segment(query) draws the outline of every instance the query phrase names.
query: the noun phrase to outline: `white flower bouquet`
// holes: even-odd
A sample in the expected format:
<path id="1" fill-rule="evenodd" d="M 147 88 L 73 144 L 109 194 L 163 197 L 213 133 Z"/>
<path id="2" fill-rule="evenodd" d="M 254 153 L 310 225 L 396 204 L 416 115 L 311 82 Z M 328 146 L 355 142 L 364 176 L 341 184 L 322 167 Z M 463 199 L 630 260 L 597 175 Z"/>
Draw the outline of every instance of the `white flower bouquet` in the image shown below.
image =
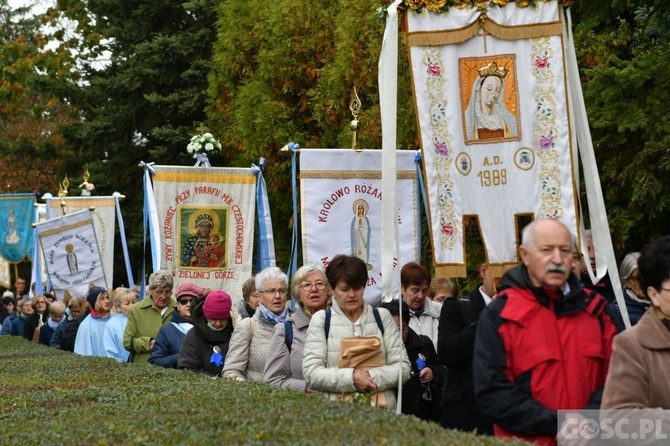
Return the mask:
<path id="1" fill-rule="evenodd" d="M 187 146 L 187 150 L 189 154 L 205 154 L 212 151 L 217 150 L 221 150 L 222 146 L 220 142 L 214 138 L 214 136 L 208 132 L 203 134 L 193 136 Z"/>

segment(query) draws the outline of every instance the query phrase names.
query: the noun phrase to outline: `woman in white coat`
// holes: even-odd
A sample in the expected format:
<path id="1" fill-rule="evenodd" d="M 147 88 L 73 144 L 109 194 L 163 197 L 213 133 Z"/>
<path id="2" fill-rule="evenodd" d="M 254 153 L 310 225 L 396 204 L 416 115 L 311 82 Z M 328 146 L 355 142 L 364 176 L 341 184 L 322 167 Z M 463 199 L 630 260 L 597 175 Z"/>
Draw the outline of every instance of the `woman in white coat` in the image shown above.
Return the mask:
<path id="1" fill-rule="evenodd" d="M 400 378 L 404 383 L 409 379 L 411 367 L 398 329 L 390 313 L 384 309 L 374 309 L 363 301 L 363 296 L 368 277 L 367 268 L 364 261 L 354 256 L 337 255 L 331 261 L 326 269 L 326 275 L 334 297 L 332 310 L 318 312 L 313 316 L 308 329 L 304 348 L 303 373 L 307 386 L 314 390 L 327 393 L 329 399 L 370 401 L 373 405 L 385 406 L 390 410 L 395 410 L 396 404 L 395 389 Z M 357 339 L 375 337 L 381 345 L 380 365 L 364 367 L 356 367 L 345 366 L 352 358 L 342 354 L 343 339 L 348 344 L 354 343 Z"/>

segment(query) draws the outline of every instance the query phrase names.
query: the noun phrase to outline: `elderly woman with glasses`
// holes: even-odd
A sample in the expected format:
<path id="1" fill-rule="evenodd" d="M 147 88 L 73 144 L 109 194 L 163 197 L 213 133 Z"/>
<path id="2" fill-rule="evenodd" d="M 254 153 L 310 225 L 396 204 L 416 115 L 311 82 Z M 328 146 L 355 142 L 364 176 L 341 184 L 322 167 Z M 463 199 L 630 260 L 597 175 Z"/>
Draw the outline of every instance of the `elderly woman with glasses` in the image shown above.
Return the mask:
<path id="1" fill-rule="evenodd" d="M 314 392 L 306 386 L 302 371 L 303 350 L 306 334 L 312 315 L 318 311 L 326 308 L 329 292 L 324 268 L 320 265 L 308 264 L 298 269 L 292 281 L 291 292 L 297 301 L 299 305 L 295 312 L 290 315 L 285 323 L 276 325 L 270 346 L 263 378 L 267 383 L 282 387 L 291 388 L 303 392 Z"/>
<path id="2" fill-rule="evenodd" d="M 256 276 L 256 288 L 262 298 L 253 317 L 242 319 L 236 326 L 230 341 L 228 354 L 225 360 L 222 376 L 239 380 L 262 381 L 267 356 L 275 325 L 284 323 L 288 315 L 286 303 L 288 288 L 288 278 L 278 267 L 267 267 Z"/>

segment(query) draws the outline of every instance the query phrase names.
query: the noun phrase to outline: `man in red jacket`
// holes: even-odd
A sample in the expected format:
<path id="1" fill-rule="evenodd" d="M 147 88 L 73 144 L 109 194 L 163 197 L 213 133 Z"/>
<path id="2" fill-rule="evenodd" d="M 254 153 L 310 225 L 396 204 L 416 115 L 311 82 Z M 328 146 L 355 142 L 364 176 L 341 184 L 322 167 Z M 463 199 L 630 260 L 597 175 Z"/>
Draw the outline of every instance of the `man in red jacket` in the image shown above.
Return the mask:
<path id="1" fill-rule="evenodd" d="M 499 282 L 497 298 L 483 310 L 479 320 L 473 362 L 475 391 L 478 404 L 483 413 L 493 421 L 496 436 L 514 436 L 539 444 L 556 445 L 557 411 L 561 409 L 599 408 L 611 353 L 612 340 L 617 330 L 611 318 L 606 312 L 607 301 L 599 295 L 583 288 L 578 279 L 571 271 L 573 245 L 568 228 L 556 220 L 545 219 L 535 221 L 523 229 L 521 250 L 522 264 L 510 269 Z"/>

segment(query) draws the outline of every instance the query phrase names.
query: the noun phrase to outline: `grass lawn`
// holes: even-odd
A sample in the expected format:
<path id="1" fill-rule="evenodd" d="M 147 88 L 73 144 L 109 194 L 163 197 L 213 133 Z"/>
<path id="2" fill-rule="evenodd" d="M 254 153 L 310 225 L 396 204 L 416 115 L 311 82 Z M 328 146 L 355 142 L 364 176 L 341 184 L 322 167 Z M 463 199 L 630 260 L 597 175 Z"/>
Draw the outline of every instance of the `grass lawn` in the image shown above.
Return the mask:
<path id="1" fill-rule="evenodd" d="M 328 402 L 317 396 L 279 389 L 260 383 L 244 383 L 197 375 L 186 371 L 166 369 L 148 365 L 120 363 L 110 359 L 85 357 L 34 344 L 17 337 L 1 336 L 0 345 L 0 445 L 159 445 L 240 444 L 355 444 L 368 445 L 387 444 L 500 445 L 521 444 L 442 429 L 439 425 L 420 421 L 410 416 L 397 416 L 385 410 L 341 402 Z"/>

